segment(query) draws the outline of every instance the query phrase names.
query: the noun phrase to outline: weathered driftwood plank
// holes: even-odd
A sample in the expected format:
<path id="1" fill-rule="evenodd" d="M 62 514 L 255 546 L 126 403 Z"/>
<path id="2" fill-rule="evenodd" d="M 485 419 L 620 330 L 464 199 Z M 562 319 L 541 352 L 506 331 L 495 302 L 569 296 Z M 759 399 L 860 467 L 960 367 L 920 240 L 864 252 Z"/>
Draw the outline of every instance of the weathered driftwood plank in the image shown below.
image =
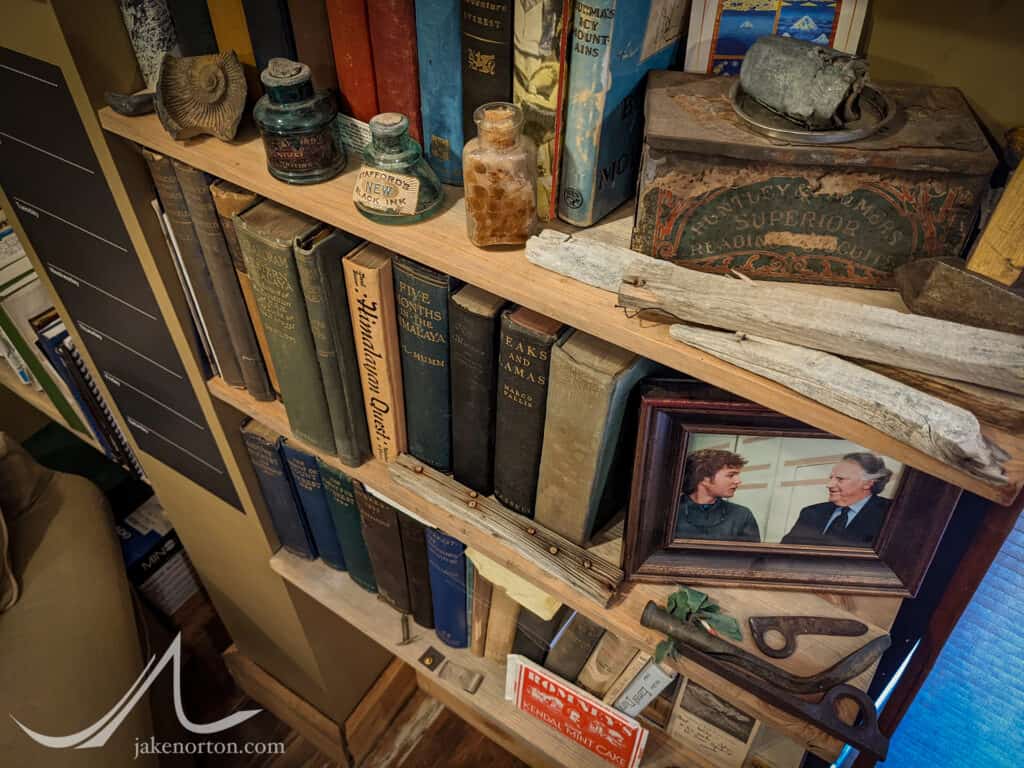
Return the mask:
<path id="1" fill-rule="evenodd" d="M 903 383 L 970 411 L 982 422 L 1003 428 L 1013 433 L 1024 433 L 1024 397 L 989 388 L 899 368 L 864 362 L 865 367 L 887 377 Z"/>
<path id="2" fill-rule="evenodd" d="M 1005 452 L 982 435 L 977 419 L 969 412 L 830 354 L 778 341 L 682 325 L 673 325 L 669 333 L 675 339 L 710 353 L 733 364 L 779 383 L 861 421 L 925 453 L 990 483 L 1001 485 L 1007 482 L 1002 464 L 1008 457 Z"/>
<path id="3" fill-rule="evenodd" d="M 535 264 L 605 290 L 618 291 L 622 305 L 638 309 L 659 308 L 684 321 L 733 330 L 852 357 L 1024 394 L 1024 337 L 832 298 L 780 284 L 742 280 L 698 272 L 598 241 L 547 231 L 527 242 L 527 258 Z"/>

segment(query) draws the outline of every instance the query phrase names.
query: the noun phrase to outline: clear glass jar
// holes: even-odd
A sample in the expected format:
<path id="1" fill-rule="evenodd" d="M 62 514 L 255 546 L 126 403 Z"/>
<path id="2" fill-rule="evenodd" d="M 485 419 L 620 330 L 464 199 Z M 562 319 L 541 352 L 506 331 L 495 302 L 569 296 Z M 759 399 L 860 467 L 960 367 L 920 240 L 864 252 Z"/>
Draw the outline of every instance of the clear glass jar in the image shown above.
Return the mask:
<path id="1" fill-rule="evenodd" d="M 477 246 L 522 244 L 533 234 L 537 225 L 536 196 L 536 149 L 532 140 L 522 134 L 523 114 L 519 107 L 506 102 L 491 102 L 478 107 L 474 113 L 478 136 L 466 143 L 463 154 L 463 168 L 468 238 Z"/>
<path id="2" fill-rule="evenodd" d="M 372 220 L 386 224 L 404 224 L 422 220 L 437 212 L 443 200 L 443 189 L 437 176 L 424 159 L 420 144 L 408 135 L 409 119 L 400 113 L 382 113 L 372 118 L 369 123 L 371 139 L 363 151 L 363 165 L 358 174 L 353 192 L 353 202 L 361 213 Z"/>
<path id="3" fill-rule="evenodd" d="M 269 171 L 274 177 L 291 184 L 311 184 L 327 180 L 339 174 L 346 166 L 346 153 L 335 132 L 334 123 L 337 111 L 333 95 L 326 91 L 314 92 L 309 66 L 283 58 L 272 58 L 260 76 L 266 92 L 256 103 L 253 114 L 263 139 Z"/>

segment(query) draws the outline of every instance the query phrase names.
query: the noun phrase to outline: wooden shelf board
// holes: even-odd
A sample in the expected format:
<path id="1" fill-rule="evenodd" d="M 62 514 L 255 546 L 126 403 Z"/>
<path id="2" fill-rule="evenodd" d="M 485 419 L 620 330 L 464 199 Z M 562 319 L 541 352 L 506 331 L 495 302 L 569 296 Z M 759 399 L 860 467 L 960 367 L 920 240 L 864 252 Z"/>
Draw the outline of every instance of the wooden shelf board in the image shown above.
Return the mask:
<path id="1" fill-rule="evenodd" d="M 309 186 L 288 185 L 269 175 L 262 143 L 248 123 L 239 139 L 229 144 L 208 136 L 178 143 L 163 130 L 156 116 L 126 117 L 105 108 L 100 111 L 100 121 L 106 130 L 175 158 L 484 289 L 632 351 L 944 479 L 990 500 L 1009 503 L 1024 483 L 1024 439 L 1015 438 L 998 429 L 986 427 L 986 434 L 1014 457 L 1006 464 L 1011 484 L 997 487 L 953 468 L 873 428 L 788 389 L 669 338 L 667 325 L 656 325 L 629 318 L 617 307 L 615 294 L 578 283 L 527 262 L 522 248 L 479 249 L 466 239 L 462 190 L 446 187 L 446 203 L 441 213 L 426 221 L 409 225 L 380 225 L 360 215 L 351 201 L 358 160 L 350 157 L 348 171 L 331 181 Z M 628 246 L 630 208 L 625 206 L 585 235 Z M 866 293 L 847 289 L 849 296 Z"/>
<path id="2" fill-rule="evenodd" d="M 45 392 L 23 383 L 5 361 L 0 361 L 0 384 L 6 387 L 22 399 L 28 404 L 41 412 L 53 421 L 65 428 L 74 435 L 97 450 L 102 451 L 98 442 L 90 435 L 73 428 L 69 425 Z"/>
<path id="3" fill-rule="evenodd" d="M 212 395 L 252 417 L 307 452 L 320 455 L 323 460 L 387 498 L 533 582 L 545 591 L 650 654 L 663 636 L 640 625 L 640 617 L 649 599 L 662 604 L 675 587 L 667 585 L 630 584 L 619 601 L 609 608 L 542 569 L 521 554 L 513 542 L 503 540 L 436 505 L 428 502 L 393 480 L 386 464 L 373 459 L 358 467 L 349 467 L 333 456 L 323 454 L 292 435 L 284 407 L 280 402 L 257 402 L 246 391 L 228 386 L 218 378 L 207 382 Z M 832 665 L 873 637 L 887 632 L 902 602 L 899 598 L 714 587 L 710 592 L 726 612 L 745 626 L 748 616 L 775 614 L 823 615 L 857 619 L 869 625 L 869 636 L 856 638 L 809 638 L 791 658 L 776 663 L 794 674 L 809 675 Z M 827 759 L 835 759 L 843 745 L 810 724 L 772 707 L 753 695 L 684 658 L 674 662 L 679 671 L 758 718 L 765 720 L 794 740 Z M 595 556 L 617 561 L 620 547 L 604 544 Z M 872 668 L 850 682 L 865 690 L 874 672 Z M 748 635 L 741 644 L 753 653 L 757 650 Z"/>
<path id="4" fill-rule="evenodd" d="M 437 694 L 442 703 L 452 703 L 455 711 L 471 722 L 484 721 L 499 742 L 532 765 L 607 768 L 608 764 L 590 752 L 529 716 L 522 713 L 504 699 L 505 667 L 485 658 L 475 656 L 467 649 L 455 649 L 443 644 L 434 633 L 411 622 L 412 641 L 402 646 L 400 614 L 374 595 L 357 586 L 346 573 L 334 570 L 319 561 L 308 561 L 282 550 L 271 558 L 271 568 L 290 584 L 304 592 L 416 670 L 418 676 L 429 678 L 428 693 Z M 484 677 L 476 693 L 469 694 L 456 682 L 444 679 L 418 662 L 419 658 L 433 645 L 448 661 Z M 679 764 L 679 748 L 659 739 L 649 741 L 643 764 L 646 768 Z M 687 764 L 703 768 L 711 768 L 711 764 L 694 754 L 686 754 Z"/>

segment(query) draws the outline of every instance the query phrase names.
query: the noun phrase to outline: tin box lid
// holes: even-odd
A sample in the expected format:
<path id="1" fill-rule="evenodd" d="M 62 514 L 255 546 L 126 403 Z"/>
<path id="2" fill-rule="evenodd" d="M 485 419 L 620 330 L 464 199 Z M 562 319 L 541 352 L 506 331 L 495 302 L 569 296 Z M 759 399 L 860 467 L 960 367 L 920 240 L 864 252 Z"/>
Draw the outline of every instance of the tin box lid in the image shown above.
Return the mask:
<path id="1" fill-rule="evenodd" d="M 881 133 L 853 143 L 836 145 L 807 145 L 787 143 L 755 132 L 734 111 L 728 94 L 736 78 L 654 70 L 649 74 L 645 110 L 646 119 L 645 142 L 652 147 L 781 164 L 851 166 L 863 169 L 884 169 L 988 176 L 998 163 L 987 140 L 961 93 L 955 88 L 910 84 L 888 83 L 876 84 L 899 107 L 894 123 Z"/>

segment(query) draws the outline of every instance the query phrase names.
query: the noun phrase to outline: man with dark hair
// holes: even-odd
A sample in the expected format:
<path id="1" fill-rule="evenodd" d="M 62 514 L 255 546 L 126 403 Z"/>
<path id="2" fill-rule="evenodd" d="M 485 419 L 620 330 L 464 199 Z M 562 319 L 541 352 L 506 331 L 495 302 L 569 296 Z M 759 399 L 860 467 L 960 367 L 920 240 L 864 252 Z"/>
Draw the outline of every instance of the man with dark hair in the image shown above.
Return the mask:
<path id="1" fill-rule="evenodd" d="M 827 485 L 829 501 L 808 506 L 802 509 L 794 526 L 782 540 L 782 544 L 838 545 L 861 547 L 870 547 L 879 531 L 889 506 L 889 500 L 876 495 L 883 490 L 893 474 L 880 457 L 865 451 L 845 455 L 833 468 Z"/>
<path id="2" fill-rule="evenodd" d="M 732 497 L 741 483 L 740 476 L 741 469 L 748 462 L 741 456 L 728 450 L 705 449 L 694 452 L 687 456 L 684 469 L 682 493 L 679 501 L 674 538 L 760 542 L 760 532 L 756 521 L 749 508 L 726 500 Z"/>

